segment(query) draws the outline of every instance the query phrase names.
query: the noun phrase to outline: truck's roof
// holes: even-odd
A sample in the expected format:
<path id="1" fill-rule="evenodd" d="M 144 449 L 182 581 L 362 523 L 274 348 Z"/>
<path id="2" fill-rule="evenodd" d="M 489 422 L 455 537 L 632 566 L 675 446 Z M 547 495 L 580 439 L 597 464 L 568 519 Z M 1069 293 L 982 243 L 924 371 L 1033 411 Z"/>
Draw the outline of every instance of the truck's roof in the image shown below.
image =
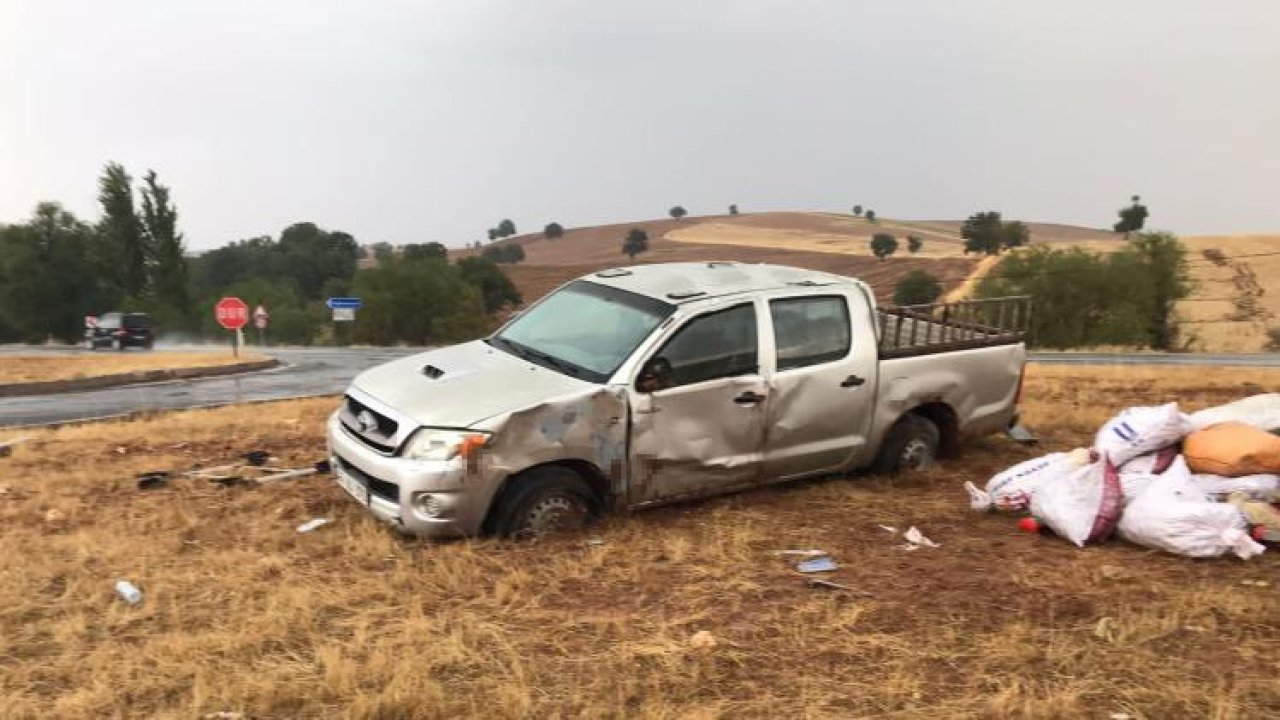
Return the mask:
<path id="1" fill-rule="evenodd" d="M 687 303 L 730 294 L 765 291 L 789 287 L 826 286 L 862 284 L 860 280 L 828 273 L 785 266 L 716 261 L 712 262 L 661 263 L 610 269 L 584 276 L 584 280 L 632 292 L 675 304 Z"/>

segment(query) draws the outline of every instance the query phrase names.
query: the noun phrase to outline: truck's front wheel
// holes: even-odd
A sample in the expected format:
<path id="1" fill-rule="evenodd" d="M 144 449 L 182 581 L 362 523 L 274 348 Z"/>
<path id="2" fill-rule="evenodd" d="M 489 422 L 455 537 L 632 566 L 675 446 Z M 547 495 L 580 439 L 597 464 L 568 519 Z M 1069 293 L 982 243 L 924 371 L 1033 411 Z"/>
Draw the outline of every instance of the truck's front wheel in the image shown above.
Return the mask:
<path id="1" fill-rule="evenodd" d="M 932 466 L 940 444 L 940 433 L 936 425 L 928 419 L 919 415 L 909 414 L 902 417 L 887 433 L 874 467 L 875 473 L 888 474 L 925 470 Z"/>
<path id="2" fill-rule="evenodd" d="M 591 490 L 579 475 L 570 468 L 551 466 L 533 470 L 517 480 L 515 486 L 504 493 L 497 508 L 495 530 L 499 535 L 514 539 L 521 539 L 581 529 L 598 514 L 598 504 Z"/>

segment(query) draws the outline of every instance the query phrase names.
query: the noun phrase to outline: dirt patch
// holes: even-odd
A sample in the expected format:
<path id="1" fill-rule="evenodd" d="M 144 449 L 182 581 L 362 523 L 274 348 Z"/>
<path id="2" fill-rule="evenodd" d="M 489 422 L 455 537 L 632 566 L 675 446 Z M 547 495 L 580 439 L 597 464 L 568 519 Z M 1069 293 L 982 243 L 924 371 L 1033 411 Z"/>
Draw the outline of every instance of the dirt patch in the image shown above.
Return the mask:
<path id="1" fill-rule="evenodd" d="M 6 717 L 200 716 L 230 710 L 252 717 L 629 716 L 660 717 L 1109 717 L 1270 717 L 1280 708 L 1274 668 L 1278 610 L 1276 553 L 1248 561 L 1190 561 L 1115 542 L 1081 551 L 1057 539 L 1019 534 L 1012 519 L 969 512 L 962 486 L 1036 453 L 1087 444 L 1099 419 L 1133 401 L 1180 399 L 1191 409 L 1237 398 L 1250 383 L 1277 387 L 1280 371 L 1217 369 L 1213 372 L 1076 368 L 1036 368 L 1026 382 L 1025 416 L 1046 440 L 1034 451 L 997 438 L 973 442 L 930 474 L 894 482 L 864 477 L 799 483 L 615 519 L 585 535 L 536 544 L 512 545 L 485 541 L 430 544 L 400 539 L 368 516 L 327 479 L 314 478 L 249 489 L 178 480 L 161 490 L 138 492 L 131 477 L 142 470 L 220 463 L 250 449 L 268 449 L 286 464 L 308 464 L 324 453 L 323 422 L 338 402 L 331 398 L 168 414 L 154 419 L 35 431 L 0 468 L 0 692 Z M 773 550 L 825 548 L 842 566 L 830 576 L 856 593 L 810 589 Z M 907 552 L 879 525 L 918 526 L 942 547 Z M 132 579 L 146 594 L 141 606 L 127 607 L 111 593 L 118 578 Z M 318 515 L 334 522 L 303 536 L 295 527 Z M 699 648 L 691 639 L 705 630 L 715 646 Z"/>

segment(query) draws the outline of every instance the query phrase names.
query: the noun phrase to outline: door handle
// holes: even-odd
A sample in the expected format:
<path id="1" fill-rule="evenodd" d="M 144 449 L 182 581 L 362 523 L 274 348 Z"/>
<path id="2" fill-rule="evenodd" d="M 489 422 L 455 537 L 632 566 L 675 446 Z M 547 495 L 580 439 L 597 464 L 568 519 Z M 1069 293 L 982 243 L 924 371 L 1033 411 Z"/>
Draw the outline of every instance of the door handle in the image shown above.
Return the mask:
<path id="1" fill-rule="evenodd" d="M 738 396 L 733 401 L 734 403 L 742 405 L 752 405 L 757 404 L 765 400 L 765 396 L 750 391 L 746 391 Z"/>
<path id="2" fill-rule="evenodd" d="M 865 383 L 865 379 L 856 375 L 850 375 L 841 383 L 841 387 L 855 387 L 863 385 Z"/>

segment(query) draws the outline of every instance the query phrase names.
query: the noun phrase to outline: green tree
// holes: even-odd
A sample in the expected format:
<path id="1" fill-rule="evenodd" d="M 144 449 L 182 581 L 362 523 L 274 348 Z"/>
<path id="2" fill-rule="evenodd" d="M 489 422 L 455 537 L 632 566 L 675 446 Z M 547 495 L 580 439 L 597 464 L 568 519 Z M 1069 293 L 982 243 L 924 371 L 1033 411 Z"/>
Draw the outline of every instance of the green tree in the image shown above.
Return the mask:
<path id="1" fill-rule="evenodd" d="M 907 238 L 908 250 L 911 254 L 915 254 L 921 251 L 923 246 L 922 238 L 916 235 L 909 235 Z"/>
<path id="2" fill-rule="evenodd" d="M 0 323 L 8 339 L 32 342 L 43 341 L 50 336 L 72 342 L 82 336 L 84 314 L 96 314 L 112 308 L 106 307 L 89 252 L 94 239 L 94 230 L 56 203 L 42 201 L 26 224 L 0 226 Z"/>
<path id="3" fill-rule="evenodd" d="M 870 247 L 874 255 L 882 260 L 896 252 L 899 244 L 896 238 L 892 234 L 882 232 L 874 234 L 870 243 Z"/>
<path id="4" fill-rule="evenodd" d="M 669 210 L 669 216 L 678 221 L 687 215 L 686 209 L 679 205 L 676 205 Z"/>
<path id="5" fill-rule="evenodd" d="M 522 301 L 521 295 L 510 280 L 495 263 L 486 258 L 473 256 L 461 259 L 457 264 L 462 277 L 466 282 L 480 291 L 486 313 L 495 313 L 509 306 L 518 306 Z"/>
<path id="6" fill-rule="evenodd" d="M 290 225 L 282 231 L 273 255 L 271 265 L 275 275 L 292 278 L 304 299 L 319 299 L 323 285 L 330 277 L 350 278 L 355 274 L 359 256 L 359 245 L 351 235 L 340 231 L 325 231 L 309 221 Z"/>
<path id="7" fill-rule="evenodd" d="M 871 223 L 876 223 L 876 214 L 874 210 L 866 210 L 864 215 L 866 220 Z"/>
<path id="8" fill-rule="evenodd" d="M 171 201 L 169 187 L 160 184 L 154 171 L 149 171 L 144 177 L 142 193 L 143 226 L 148 246 L 154 251 L 155 259 L 151 283 L 154 294 L 154 311 L 159 325 L 185 329 L 189 326 L 192 309 L 188 287 L 189 283 L 188 268 L 182 234 L 177 229 L 177 212 Z"/>
<path id="9" fill-rule="evenodd" d="M 473 338 L 481 334 L 489 323 L 481 291 L 466 281 L 458 267 L 445 261 L 433 258 L 407 261 L 402 259 L 380 268 L 360 270 L 352 282 L 352 292 L 362 298 L 364 304 L 352 329 L 355 341 L 375 344 L 408 343 L 425 345 L 452 342 Z"/>
<path id="10" fill-rule="evenodd" d="M 436 259 L 440 260 L 447 259 L 448 255 L 448 249 L 440 243 L 436 242 L 420 243 L 404 245 L 401 251 L 401 255 L 405 260 L 410 261 L 424 259 Z"/>
<path id="11" fill-rule="evenodd" d="M 154 254 L 149 245 L 135 210 L 131 178 L 122 165 L 109 161 L 99 179 L 99 200 L 103 213 L 98 229 L 99 239 L 97 257 L 101 269 L 117 296 L 140 298 L 147 289 L 149 270 Z"/>
<path id="12" fill-rule="evenodd" d="M 1030 240 L 1030 229 L 1020 221 L 1003 221 L 1000 211 L 977 212 L 966 220 L 961 229 L 961 235 L 965 239 L 964 250 L 966 254 L 971 252 L 997 256 L 1002 250 L 1025 246 Z"/>
<path id="13" fill-rule="evenodd" d="M 730 204 L 728 210 L 730 215 L 738 215 L 739 213 L 738 206 L 735 204 Z"/>
<path id="14" fill-rule="evenodd" d="M 395 255 L 395 250 L 391 243 L 383 241 L 381 242 L 373 243 L 369 248 L 367 255 L 375 259 L 379 265 L 389 262 Z"/>
<path id="15" fill-rule="evenodd" d="M 1176 303 L 1187 296 L 1191 289 L 1185 257 L 1185 248 L 1176 237 L 1168 233 L 1139 233 L 1131 238 L 1129 243 L 1141 269 L 1141 275 L 1136 278 L 1149 295 L 1147 325 L 1151 347 L 1158 350 L 1174 350 L 1177 333 L 1174 311 Z"/>
<path id="16" fill-rule="evenodd" d="M 515 264 L 525 260 L 525 253 L 521 244 L 514 242 L 488 246 L 482 252 L 482 257 L 490 260 L 495 263 L 508 264 Z"/>
<path id="17" fill-rule="evenodd" d="M 1142 204 L 1140 196 L 1133 195 L 1129 206 L 1120 209 L 1118 213 L 1120 220 L 1113 226 L 1113 230 L 1118 233 L 1124 233 L 1127 239 L 1130 233 L 1141 231 L 1148 216 L 1148 208 Z"/>
<path id="18" fill-rule="evenodd" d="M 860 217 L 862 216 L 863 212 L 863 207 L 860 205 L 854 205 L 852 209 L 854 215 Z"/>
<path id="19" fill-rule="evenodd" d="M 1280 327 L 1274 327 L 1267 330 L 1267 338 L 1266 350 L 1273 352 L 1280 352 Z"/>
<path id="20" fill-rule="evenodd" d="M 551 222 L 544 227 L 543 233 L 545 238 L 549 240 L 555 240 L 564 236 L 564 228 L 557 222 Z"/>
<path id="21" fill-rule="evenodd" d="M 628 232 L 624 239 L 622 246 L 622 252 L 627 255 L 633 262 L 637 255 L 648 251 L 648 236 L 646 231 L 641 228 L 632 228 Z"/>
<path id="22" fill-rule="evenodd" d="M 922 270 L 913 270 L 896 284 L 894 292 L 894 303 L 901 306 L 930 304 L 935 302 L 942 293 L 942 287 L 937 278 Z"/>

